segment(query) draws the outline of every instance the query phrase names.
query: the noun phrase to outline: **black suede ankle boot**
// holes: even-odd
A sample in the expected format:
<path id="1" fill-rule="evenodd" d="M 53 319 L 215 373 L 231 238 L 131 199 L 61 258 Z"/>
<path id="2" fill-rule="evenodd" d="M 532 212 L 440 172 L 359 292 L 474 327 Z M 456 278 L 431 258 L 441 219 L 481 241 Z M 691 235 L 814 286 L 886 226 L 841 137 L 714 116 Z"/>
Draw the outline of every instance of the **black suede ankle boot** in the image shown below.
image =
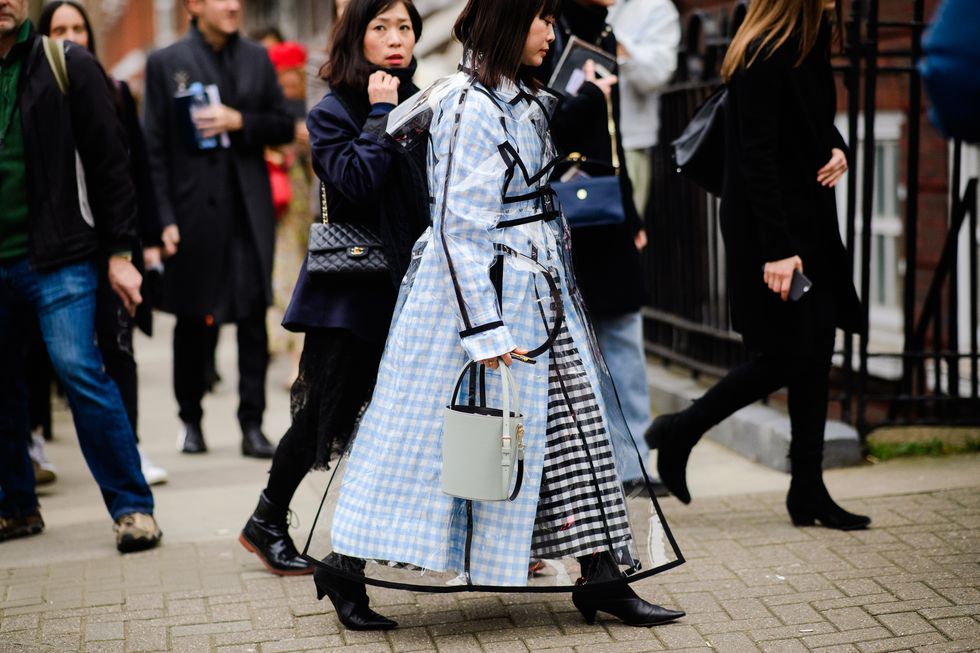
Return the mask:
<path id="1" fill-rule="evenodd" d="M 664 415 L 657 417 L 645 433 L 645 439 L 650 448 L 657 450 L 657 470 L 661 481 L 672 494 L 685 504 L 691 503 L 691 497 L 686 482 L 686 467 L 691 451 L 705 431 L 694 426 L 694 421 L 691 411 L 697 410 L 692 406 L 686 410 L 678 413 Z"/>
<path id="2" fill-rule="evenodd" d="M 369 608 L 369 598 L 364 583 L 339 577 L 318 566 L 314 573 L 314 581 L 319 601 L 326 595 L 333 604 L 339 620 L 348 630 L 387 630 L 396 628 L 398 623 L 379 614 Z M 363 560 L 333 553 L 323 559 L 323 563 L 352 575 L 363 577 L 365 564 Z"/>
<path id="3" fill-rule="evenodd" d="M 579 558 L 582 576 L 578 581 L 572 595 L 573 603 L 588 624 L 595 624 L 596 612 L 605 612 L 618 618 L 626 625 L 641 627 L 648 627 L 672 621 L 684 616 L 684 612 L 667 609 L 643 600 L 624 580 L 611 555 L 607 551 Z M 593 589 L 592 585 L 602 585 Z"/>
<path id="4" fill-rule="evenodd" d="M 313 572 L 313 565 L 301 557 L 288 533 L 287 509 L 276 505 L 267 499 L 265 492 L 261 492 L 257 507 L 240 534 L 239 540 L 246 549 L 256 554 L 270 572 L 280 576 L 309 574 Z"/>
<path id="5" fill-rule="evenodd" d="M 794 464 L 794 471 L 786 501 L 786 505 L 793 525 L 799 527 L 814 526 L 817 521 L 824 527 L 841 530 L 855 530 L 867 528 L 872 521 L 869 517 L 848 512 L 838 505 L 832 498 L 823 482 L 821 474 L 803 473 L 797 472 Z"/>

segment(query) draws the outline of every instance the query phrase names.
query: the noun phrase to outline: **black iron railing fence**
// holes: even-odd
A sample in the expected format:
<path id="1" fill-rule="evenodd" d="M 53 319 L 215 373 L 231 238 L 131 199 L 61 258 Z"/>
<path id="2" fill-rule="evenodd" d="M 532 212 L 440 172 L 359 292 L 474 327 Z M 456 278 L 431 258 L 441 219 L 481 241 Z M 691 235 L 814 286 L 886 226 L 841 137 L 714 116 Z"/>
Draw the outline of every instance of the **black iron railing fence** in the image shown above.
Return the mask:
<path id="1" fill-rule="evenodd" d="M 889 424 L 980 424 L 978 325 L 978 179 L 962 177 L 965 150 L 958 142 L 950 145 L 949 205 L 944 242 L 940 252 L 920 252 L 919 178 L 923 98 L 918 69 L 925 21 L 923 0 L 902 3 L 906 20 L 881 21 L 879 0 L 851 0 L 845 27 L 848 45 L 838 71 L 846 88 L 847 126 L 845 136 L 853 153 L 860 151 L 864 163 L 848 176 L 841 218 L 845 244 L 850 250 L 866 311 L 870 314 L 876 186 L 876 130 L 879 80 L 886 76 L 903 77 L 907 112 L 902 186 L 906 189 L 901 216 L 901 247 L 907 270 L 902 287 L 902 348 L 870 351 L 870 334 L 844 338 L 839 357 L 838 392 L 831 400 L 840 404 L 840 416 L 865 434 L 877 426 Z M 669 148 L 662 144 L 654 150 L 654 191 L 647 217 L 652 242 L 646 254 L 651 300 L 644 310 L 647 353 L 703 374 L 719 375 L 746 358 L 738 336 L 730 330 L 724 272 L 724 249 L 719 232 L 717 200 L 675 173 Z M 688 18 L 677 81 L 662 94 L 660 143 L 667 144 L 680 133 L 697 107 L 718 83 L 717 73 L 728 42 L 745 16 L 745 2 L 737 2 L 721 13 L 696 12 Z M 939 258 L 925 296 L 920 297 L 915 272 L 920 254 Z M 899 361 L 901 372 L 898 380 L 875 377 L 873 359 Z M 881 29 L 902 35 L 900 48 L 882 47 L 878 36 Z M 959 258 L 964 247 L 968 260 L 965 265 Z"/>

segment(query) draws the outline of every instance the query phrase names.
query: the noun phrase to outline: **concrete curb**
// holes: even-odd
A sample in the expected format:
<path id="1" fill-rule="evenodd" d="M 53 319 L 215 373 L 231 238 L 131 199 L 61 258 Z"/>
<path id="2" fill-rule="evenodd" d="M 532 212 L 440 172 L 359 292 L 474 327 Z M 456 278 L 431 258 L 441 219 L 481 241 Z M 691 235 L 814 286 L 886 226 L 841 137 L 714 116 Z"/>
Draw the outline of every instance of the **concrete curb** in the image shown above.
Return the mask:
<path id="1" fill-rule="evenodd" d="M 789 472 L 790 421 L 785 411 L 758 403 L 743 409 L 707 432 L 706 436 L 751 460 L 780 471 Z M 676 412 L 683 409 L 705 392 L 706 387 L 686 373 L 655 364 L 647 363 L 647 377 L 653 409 L 658 414 Z M 852 426 L 832 419 L 827 424 L 825 439 L 824 468 L 836 468 L 861 464 L 863 460 L 858 433 Z"/>

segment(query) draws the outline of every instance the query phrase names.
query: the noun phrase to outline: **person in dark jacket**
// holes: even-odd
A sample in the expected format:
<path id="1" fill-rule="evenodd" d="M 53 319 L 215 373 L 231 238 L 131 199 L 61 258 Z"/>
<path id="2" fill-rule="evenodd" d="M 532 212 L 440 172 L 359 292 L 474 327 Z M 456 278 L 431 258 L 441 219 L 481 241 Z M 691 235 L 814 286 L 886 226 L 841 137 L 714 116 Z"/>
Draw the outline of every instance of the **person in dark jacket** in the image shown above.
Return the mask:
<path id="1" fill-rule="evenodd" d="M 829 58 L 833 27 L 827 0 L 760 0 L 753 3 L 726 56 L 722 73 L 729 81 L 721 226 L 726 248 L 732 323 L 754 358 L 730 372 L 687 410 L 657 418 L 646 437 L 658 451 L 658 468 L 665 485 L 684 503 L 690 502 L 685 470 L 689 452 L 706 430 L 739 409 L 787 385 L 792 435 L 789 454 L 793 475 L 786 503 L 793 523 L 801 527 L 819 522 L 825 527 L 841 529 L 865 528 L 871 519 L 845 511 L 832 500 L 822 480 L 823 441 L 828 399 L 828 380 L 837 326 L 851 332 L 863 329 L 863 313 L 851 279 L 847 253 L 840 238 L 833 187 L 847 169 L 846 146 L 833 121 L 836 109 L 835 85 Z M 788 301 L 794 272 L 805 273 L 813 288 L 797 301 Z"/>
<path id="2" fill-rule="evenodd" d="M 144 277 L 142 292 L 144 300 L 133 317 L 129 315 L 118 296 L 113 292 L 104 275 L 100 277 L 96 306 L 96 335 L 106 371 L 119 388 L 131 426 L 138 442 L 138 383 L 137 366 L 133 348 L 133 328 L 137 325 L 148 335 L 152 335 L 152 304 L 153 288 L 147 286 L 156 282 L 161 264 L 161 228 L 150 176 L 145 144 L 133 96 L 126 81 L 113 80 L 116 108 L 127 135 L 129 169 L 137 200 L 137 221 L 139 238 L 131 254 L 134 264 Z M 38 32 L 49 37 L 73 42 L 88 50 L 93 56 L 97 56 L 90 22 L 84 7 L 73 0 L 56 0 L 45 5 L 38 22 Z M 166 471 L 152 462 L 138 446 L 144 477 L 151 486 L 168 480 Z M 50 380 L 40 390 L 50 393 Z M 35 439 L 35 447 L 42 447 L 43 440 Z M 46 405 L 50 412 L 50 400 Z M 46 397 L 37 399 L 43 402 Z"/>
<path id="3" fill-rule="evenodd" d="M 633 189 L 628 170 L 623 162 L 618 171 L 621 201 L 626 219 L 623 223 L 572 228 L 572 257 L 577 281 L 591 315 L 602 353 L 612 376 L 623 412 L 638 450 L 645 461 L 649 450 L 642 436 L 651 420 L 643 349 L 641 308 L 646 294 L 640 250 L 646 245 L 646 234 L 633 199 Z M 594 63 L 585 65 L 585 81 L 573 95 L 568 95 L 553 119 L 552 131 L 556 144 L 564 154 L 579 153 L 588 161 L 626 161 L 620 130 L 620 91 L 616 76 L 597 76 Z M 611 0 L 572 0 L 563 4 L 562 14 L 556 26 L 556 43 L 538 72 L 543 81 L 548 81 L 572 37 L 576 37 L 617 57 L 617 41 L 606 20 Z M 662 486 L 654 481 L 648 489 L 634 451 L 617 451 L 618 464 L 626 490 L 631 494 L 662 491 Z M 552 176 L 553 182 L 560 179 L 568 168 L 560 165 Z M 608 107 L 611 107 L 615 139 L 610 133 Z M 599 170 L 597 174 L 609 174 L 609 170 Z"/>
<path id="4" fill-rule="evenodd" d="M 203 396 L 208 384 L 218 328 L 225 323 L 236 323 L 239 351 L 239 422 L 243 433 L 242 453 L 247 456 L 271 458 L 274 448 L 261 431 L 265 402 L 265 382 L 269 355 L 265 315 L 272 298 L 271 282 L 275 221 L 263 147 L 291 142 L 295 129 L 268 55 L 262 46 L 238 35 L 242 11 L 239 1 L 188 0 L 186 6 L 194 19 L 185 38 L 151 55 L 147 61 L 144 118 L 151 169 L 163 228 L 162 238 L 167 261 L 161 300 L 162 307 L 178 316 L 174 336 L 174 385 L 182 425 L 181 450 L 188 454 L 207 451 L 201 427 Z M 196 84 L 217 86 L 221 103 L 196 111 L 191 121 L 187 104 L 174 100 Z M 202 150 L 195 141 L 195 134 L 205 139 L 218 139 L 217 147 Z"/>
<path id="5" fill-rule="evenodd" d="M 124 552 L 154 547 L 162 536 L 153 516 L 153 496 L 141 472 L 135 441 L 118 389 L 105 372 L 95 340 L 95 301 L 100 267 L 106 264 L 108 281 L 131 316 L 140 302 L 140 274 L 128 259 L 135 242 L 135 197 L 127 169 L 125 137 L 112 102 L 112 92 L 104 72 L 88 51 L 74 45 L 51 42 L 49 51 L 28 20 L 28 0 L 4 0 L 0 5 L 0 204 L 0 357 L 0 540 L 40 533 L 44 526 L 39 510 L 32 467 L 28 453 L 29 413 L 24 371 L 27 329 L 32 313 L 37 319 L 54 368 L 66 389 L 80 445 L 115 524 L 118 550 Z"/>
<path id="6" fill-rule="evenodd" d="M 326 468 L 332 455 L 345 449 L 358 414 L 371 395 L 397 297 L 397 287 L 407 269 L 413 244 L 429 224 L 424 149 L 410 154 L 385 136 L 388 112 L 418 90 L 411 80 L 417 66 L 412 51 L 422 28 L 420 16 L 410 0 L 353 0 L 334 28 L 324 78 L 332 89 L 312 110 L 307 120 L 314 168 L 324 187 L 330 223 L 351 222 L 367 226 L 379 233 L 391 266 L 388 274 L 353 277 L 313 278 L 303 264 L 283 325 L 289 330 L 306 332 L 298 377 L 292 388 L 292 423 L 278 445 L 266 489 L 260 494 L 258 506 L 241 533 L 240 542 L 258 555 L 270 572 L 281 575 L 311 573 L 314 569 L 299 555 L 287 532 L 287 509 L 300 482 L 311 468 Z M 392 627 L 394 623 L 368 610 L 365 588 L 317 578 L 319 596 L 329 595 L 341 620 L 350 628 Z"/>

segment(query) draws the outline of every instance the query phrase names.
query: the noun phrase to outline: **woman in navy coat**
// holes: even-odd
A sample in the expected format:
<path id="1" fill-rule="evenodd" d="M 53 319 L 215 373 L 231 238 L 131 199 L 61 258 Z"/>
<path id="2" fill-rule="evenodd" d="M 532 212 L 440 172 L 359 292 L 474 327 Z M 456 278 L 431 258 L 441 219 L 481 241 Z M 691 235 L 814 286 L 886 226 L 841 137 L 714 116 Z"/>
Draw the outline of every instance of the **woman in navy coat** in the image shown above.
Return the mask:
<path id="1" fill-rule="evenodd" d="M 298 485 L 311 468 L 326 468 L 332 453 L 344 450 L 359 412 L 371 394 L 397 296 L 397 286 L 408 265 L 412 244 L 428 225 L 424 164 L 385 136 L 386 116 L 398 103 L 415 93 L 413 48 L 421 30 L 421 17 L 409 0 L 353 0 L 336 25 L 324 77 L 332 89 L 311 111 L 307 121 L 315 171 L 325 187 L 330 222 L 368 225 L 380 235 L 390 264 L 390 275 L 317 279 L 308 275 L 304 263 L 283 323 L 288 330 L 306 333 L 298 377 L 292 388 L 292 423 L 278 445 L 266 489 L 240 537 L 243 546 L 256 553 L 271 572 L 280 575 L 311 574 L 314 568 L 300 556 L 287 533 L 286 510 Z M 342 620 L 350 620 L 350 610 L 362 596 L 367 607 L 363 584 L 350 601 L 330 595 Z"/>

